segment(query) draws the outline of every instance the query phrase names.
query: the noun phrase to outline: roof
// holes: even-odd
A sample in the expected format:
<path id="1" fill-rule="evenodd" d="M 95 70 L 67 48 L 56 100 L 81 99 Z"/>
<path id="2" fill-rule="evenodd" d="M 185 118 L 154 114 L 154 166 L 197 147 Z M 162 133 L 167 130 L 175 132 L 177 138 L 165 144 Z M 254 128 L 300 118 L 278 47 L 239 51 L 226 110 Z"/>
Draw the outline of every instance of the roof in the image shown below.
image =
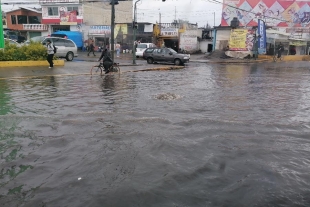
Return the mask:
<path id="1" fill-rule="evenodd" d="M 22 9 L 34 12 L 38 13 L 42 13 L 42 11 L 34 8 L 22 7 L 20 7 L 6 12 L 7 13 L 9 13 L 17 11 Z"/>

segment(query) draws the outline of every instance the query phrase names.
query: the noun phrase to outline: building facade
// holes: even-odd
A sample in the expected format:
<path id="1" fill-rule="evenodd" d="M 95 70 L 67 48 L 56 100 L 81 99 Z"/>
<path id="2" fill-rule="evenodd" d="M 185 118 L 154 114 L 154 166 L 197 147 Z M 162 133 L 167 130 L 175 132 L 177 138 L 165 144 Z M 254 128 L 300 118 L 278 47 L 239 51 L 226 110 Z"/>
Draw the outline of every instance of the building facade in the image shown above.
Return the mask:
<path id="1" fill-rule="evenodd" d="M 48 30 L 48 29 L 47 25 L 41 23 L 42 19 L 42 14 L 40 10 L 33 9 L 29 8 L 22 7 L 20 8 L 6 13 L 6 27 L 10 29 L 10 30 L 14 30 L 19 31 L 20 35 L 24 37 L 26 39 L 28 39 L 35 36 L 40 36 Z"/>

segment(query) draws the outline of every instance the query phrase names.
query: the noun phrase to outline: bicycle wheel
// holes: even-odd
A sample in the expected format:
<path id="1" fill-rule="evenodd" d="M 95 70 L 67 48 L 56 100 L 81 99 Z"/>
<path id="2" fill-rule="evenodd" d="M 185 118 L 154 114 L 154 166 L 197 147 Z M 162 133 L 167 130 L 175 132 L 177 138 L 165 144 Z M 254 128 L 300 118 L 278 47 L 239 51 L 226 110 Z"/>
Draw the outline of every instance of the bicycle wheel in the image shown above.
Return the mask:
<path id="1" fill-rule="evenodd" d="M 279 59 L 280 59 L 281 62 L 283 59 L 282 55 Z"/>

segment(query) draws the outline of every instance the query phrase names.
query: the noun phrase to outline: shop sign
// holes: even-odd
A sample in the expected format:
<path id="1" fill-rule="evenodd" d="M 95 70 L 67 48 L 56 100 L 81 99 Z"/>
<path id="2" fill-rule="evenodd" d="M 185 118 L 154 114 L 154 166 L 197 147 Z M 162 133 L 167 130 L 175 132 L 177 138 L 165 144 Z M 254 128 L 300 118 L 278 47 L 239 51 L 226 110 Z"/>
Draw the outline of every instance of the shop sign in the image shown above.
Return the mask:
<path id="1" fill-rule="evenodd" d="M 100 26 L 90 26 L 90 28 L 89 33 L 92 34 L 111 34 L 111 27 L 109 26 L 105 26 L 107 25 L 102 26 L 98 25 Z"/>
<path id="2" fill-rule="evenodd" d="M 178 29 L 176 28 L 161 28 L 161 32 L 160 35 L 163 36 L 178 37 Z"/>

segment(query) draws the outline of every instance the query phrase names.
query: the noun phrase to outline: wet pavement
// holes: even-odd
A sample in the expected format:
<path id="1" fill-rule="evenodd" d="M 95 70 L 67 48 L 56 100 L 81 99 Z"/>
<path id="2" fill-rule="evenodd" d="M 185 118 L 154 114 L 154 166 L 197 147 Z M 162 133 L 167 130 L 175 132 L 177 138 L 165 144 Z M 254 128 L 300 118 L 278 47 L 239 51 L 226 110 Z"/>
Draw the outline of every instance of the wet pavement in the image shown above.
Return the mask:
<path id="1" fill-rule="evenodd" d="M 90 62 L 84 61 L 66 62 L 65 67 L 57 67 L 51 70 L 47 68 L 0 68 L 0 207 L 21 206 L 25 207 L 42 206 L 46 207 L 61 206 L 75 207 L 130 206 L 153 207 L 188 206 L 202 207 L 243 206 L 310 206 L 310 88 L 310 70 L 307 62 L 283 63 L 266 63 L 242 65 L 227 65 L 192 62 L 182 69 L 176 70 L 155 70 L 144 72 L 129 72 L 139 66 L 122 66 L 126 72 L 101 76 L 97 74 L 89 76 Z M 141 69 L 154 66 L 158 65 L 141 65 Z"/>

